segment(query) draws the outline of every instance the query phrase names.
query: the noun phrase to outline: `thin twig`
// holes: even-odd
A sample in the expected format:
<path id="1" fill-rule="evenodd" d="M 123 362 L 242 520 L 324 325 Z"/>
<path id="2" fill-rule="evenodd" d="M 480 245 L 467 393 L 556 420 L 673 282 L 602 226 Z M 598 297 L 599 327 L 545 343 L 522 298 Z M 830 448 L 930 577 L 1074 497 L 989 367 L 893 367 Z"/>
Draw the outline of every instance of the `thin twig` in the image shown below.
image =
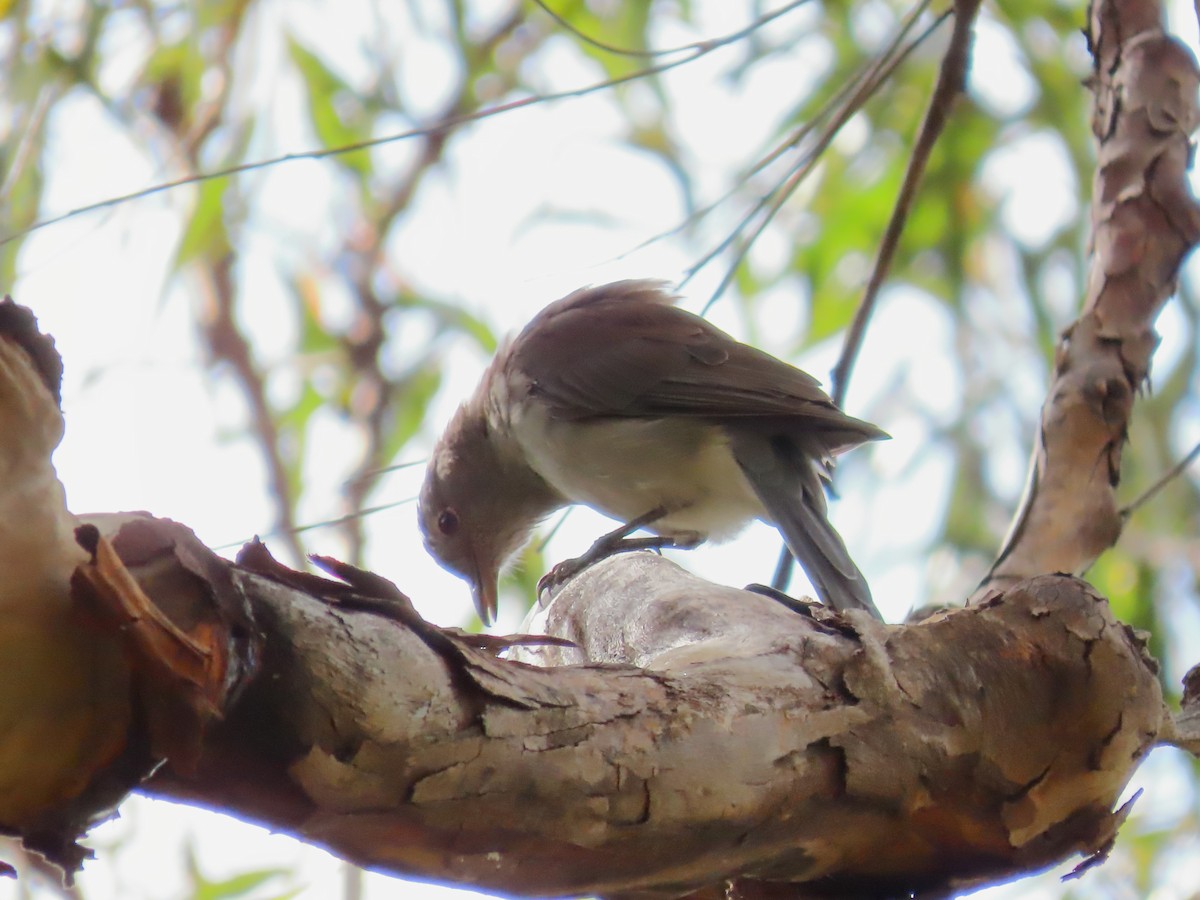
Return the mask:
<path id="1" fill-rule="evenodd" d="M 699 41 L 670 48 L 654 49 L 624 48 L 609 44 L 586 34 L 553 9 L 543 0 L 531 0 L 561 27 L 568 31 L 581 41 L 605 52 L 621 56 L 640 58 L 655 58 L 700 50 L 707 46 L 710 41 Z M 798 7 L 811 1 L 809 0 L 794 0 L 784 6 L 757 19 L 751 24 L 751 29 L 758 29 Z"/>
<path id="2" fill-rule="evenodd" d="M 212 548 L 218 551 L 239 547 L 247 543 L 255 537 L 262 539 L 277 538 L 282 538 L 289 535 L 296 535 L 309 531 L 341 525 L 351 519 L 363 517 L 416 502 L 417 496 L 411 496 L 403 499 L 357 510 L 335 518 L 323 520 L 293 527 L 288 529 L 276 529 L 253 536 L 218 545 Z"/>
<path id="3" fill-rule="evenodd" d="M 297 563 L 304 559 L 305 552 L 294 526 L 296 509 L 288 467 L 284 458 L 281 434 L 272 415 L 263 374 L 255 360 L 251 343 L 238 326 L 236 312 L 236 292 L 232 275 L 234 255 L 227 253 L 202 270 L 202 284 L 209 292 L 209 320 L 203 325 L 204 336 L 213 360 L 229 364 L 249 406 L 250 427 L 261 450 L 276 509 L 276 531 L 283 540 Z"/>
<path id="4" fill-rule="evenodd" d="M 901 27 L 886 50 L 861 69 L 854 77 L 846 80 L 814 115 L 789 134 L 787 138 L 736 178 L 732 187 L 707 205 L 694 211 L 675 225 L 646 239 L 616 258 L 622 258 L 675 234 L 696 223 L 738 194 L 749 180 L 800 144 L 823 122 L 863 83 L 887 60 L 914 25 L 921 11 L 928 7 L 930 0 L 922 0 L 906 17 Z M 774 188 L 760 199 L 754 210 L 740 222 L 719 245 L 687 269 L 685 276 L 675 287 L 682 289 L 700 269 L 726 249 L 774 192 Z M 905 52 L 905 56 L 924 39 L 924 35 Z"/>
<path id="5" fill-rule="evenodd" d="M 535 549 L 538 554 L 543 553 L 551 540 L 556 536 L 567 520 L 570 513 L 576 507 L 572 506 L 567 506 L 562 512 L 552 526 L 544 533 L 536 544 Z"/>
<path id="6" fill-rule="evenodd" d="M 842 103 L 882 60 L 886 58 L 909 31 L 916 18 L 916 13 L 928 6 L 930 0 L 923 0 L 910 16 L 885 53 L 873 60 L 870 66 L 864 67 L 854 78 L 848 79 L 817 112 L 747 170 L 740 174 L 730 188 L 714 200 L 693 212 L 671 227 L 653 235 L 616 257 L 621 259 L 680 232 L 698 222 L 738 194 L 749 180 L 800 144 Z M 676 289 L 682 289 L 696 273 L 715 258 L 735 240 L 737 235 L 769 199 L 775 188 L 760 198 L 754 210 L 741 221 L 720 244 L 688 268 L 684 278 L 676 284 Z"/>
<path id="7" fill-rule="evenodd" d="M 372 481 L 388 473 L 426 465 L 428 459 L 420 459 L 399 463 L 395 463 L 359 472 L 343 481 L 343 488 L 361 481 Z"/>
<path id="8" fill-rule="evenodd" d="M 583 87 L 527 97 L 472 112 L 428 126 L 334 147 L 286 154 L 203 173 L 198 173 L 80 207 L 37 223 L 0 239 L 0 247 L 38 230 L 86 213 L 159 194 L 184 186 L 241 174 L 299 160 L 318 160 L 450 130 L 471 123 L 532 106 L 590 95 L 622 84 L 661 74 L 698 59 L 741 39 L 761 26 L 761 19 L 744 28 L 702 43 L 689 55 Z"/>
<path id="9" fill-rule="evenodd" d="M 396 218 L 410 207 L 424 179 L 443 160 L 448 134 L 447 130 L 435 130 L 421 140 L 416 158 L 393 187 L 381 193 L 387 198 L 382 207 L 371 216 L 371 227 L 362 230 L 371 237 L 365 246 L 353 228 L 343 244 L 341 255 L 361 260 L 361 264 L 345 266 L 351 274 L 359 321 L 340 338 L 356 382 L 364 388 L 360 395 L 369 399 L 360 417 L 367 437 L 358 465 L 360 472 L 379 468 L 386 443 L 385 434 L 395 407 L 394 397 L 403 387 L 403 379 L 388 378 L 381 365 L 380 352 L 386 341 L 385 317 L 391 305 L 379 296 L 375 273 L 384 262 L 386 238 Z M 472 47 L 460 44 L 460 53 L 478 53 L 481 58 L 490 58 L 498 44 L 513 33 L 523 21 L 519 11 L 515 10 Z M 366 542 L 362 516 L 348 516 L 342 520 L 349 561 L 356 565 L 361 564 Z M 444 107 L 440 120 L 446 121 L 471 111 L 473 95 L 470 79 L 460 80 L 457 91 Z M 368 479 L 349 479 L 344 487 L 344 495 L 350 511 L 362 510 L 373 485 Z"/>
<path id="10" fill-rule="evenodd" d="M 862 300 L 848 329 L 841 356 L 832 373 L 831 396 L 839 407 L 844 403 L 850 377 L 864 338 L 867 325 L 875 307 L 880 289 L 885 280 L 933 148 L 944 129 L 953 103 L 964 88 L 970 56 L 970 43 L 974 21 L 981 0 L 958 0 L 955 5 L 955 22 L 949 46 L 942 61 L 937 82 L 908 165 L 903 183 L 882 241 Z"/>
<path id="11" fill-rule="evenodd" d="M 34 157 L 38 149 L 37 138 L 41 133 L 47 114 L 60 95 L 60 91 L 54 87 L 47 85 L 40 88 L 34 100 L 32 110 L 20 130 L 20 136 L 12 153 L 7 171 L 0 183 L 0 204 L 8 204 L 13 188 L 23 172 L 27 163 Z"/>
<path id="12" fill-rule="evenodd" d="M 1132 515 L 1155 496 L 1173 480 L 1181 475 L 1200 455 L 1200 443 L 1198 443 L 1186 456 L 1170 469 L 1140 495 L 1120 510 L 1119 515 L 1122 523 L 1127 522 Z"/>
<path id="13" fill-rule="evenodd" d="M 750 249 L 786 202 L 811 171 L 815 164 L 845 124 L 893 73 L 942 23 L 950 13 L 940 14 L 924 31 L 905 46 L 899 46 L 921 12 L 930 4 L 924 0 L 912 12 L 886 51 L 878 56 L 849 84 L 849 90 L 841 92 L 791 141 L 790 146 L 796 146 L 814 127 L 836 111 L 835 118 L 821 129 L 814 143 L 788 171 L 782 180 L 763 196 L 721 243 L 688 270 L 684 283 L 730 246 L 759 214 L 765 212 L 750 235 L 743 237 L 725 275 L 705 305 L 703 312 L 707 312 L 724 293 Z"/>
<path id="14" fill-rule="evenodd" d="M 914 147 L 897 200 L 879 248 L 867 287 L 847 333 L 841 356 L 832 373 L 831 397 L 836 405 L 843 405 L 852 371 L 864 338 L 867 324 L 874 309 L 880 289 L 889 269 L 934 145 L 944 129 L 951 106 L 964 86 L 969 57 L 971 30 L 981 0 L 958 0 L 954 9 L 955 23 L 950 42 L 940 68 L 939 75 Z M 789 582 L 794 561 L 786 544 L 781 549 L 772 583 L 779 590 Z"/>

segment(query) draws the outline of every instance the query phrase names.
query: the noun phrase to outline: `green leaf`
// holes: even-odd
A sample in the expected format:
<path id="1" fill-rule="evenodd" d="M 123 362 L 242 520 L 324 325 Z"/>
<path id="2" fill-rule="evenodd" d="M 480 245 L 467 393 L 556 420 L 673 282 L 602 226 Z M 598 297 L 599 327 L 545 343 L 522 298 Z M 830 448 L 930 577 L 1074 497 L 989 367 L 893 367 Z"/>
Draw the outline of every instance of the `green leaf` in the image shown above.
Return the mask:
<path id="1" fill-rule="evenodd" d="M 395 304 L 397 308 L 409 310 L 423 310 L 431 313 L 439 324 L 441 331 L 449 330 L 467 335 L 483 350 L 489 354 L 494 353 L 499 343 L 498 337 L 487 323 L 453 303 L 426 296 L 414 294 L 406 294 L 396 298 Z"/>
<path id="2" fill-rule="evenodd" d="M 329 149 L 351 146 L 368 140 L 372 135 L 372 116 L 368 115 L 355 90 L 317 56 L 289 37 L 288 42 L 289 54 L 303 80 L 307 94 L 310 121 L 322 147 Z M 369 175 L 372 167 L 370 154 L 365 149 L 338 154 L 333 158 L 337 163 L 363 177 Z"/>
<path id="3" fill-rule="evenodd" d="M 182 236 L 176 254 L 174 269 L 179 270 L 188 263 L 199 258 L 216 259 L 230 252 L 230 243 L 224 220 L 224 206 L 226 194 L 230 186 L 230 180 L 227 176 L 200 182 L 197 186 L 197 199 Z"/>
<path id="4" fill-rule="evenodd" d="M 215 881 L 208 880 L 198 872 L 193 871 L 193 889 L 190 900 L 235 900 L 246 896 L 260 887 L 274 880 L 291 878 L 293 873 L 283 867 L 250 871 L 238 874 L 226 879 Z M 260 896 L 265 900 L 285 900 L 300 894 L 300 889 L 289 889 L 283 892 Z"/>
<path id="5" fill-rule="evenodd" d="M 439 367 L 428 365 L 418 370 L 399 384 L 391 410 L 391 427 L 382 446 L 383 459 L 391 460 L 399 458 L 401 451 L 420 430 L 426 419 L 429 404 L 442 384 L 442 373 Z"/>

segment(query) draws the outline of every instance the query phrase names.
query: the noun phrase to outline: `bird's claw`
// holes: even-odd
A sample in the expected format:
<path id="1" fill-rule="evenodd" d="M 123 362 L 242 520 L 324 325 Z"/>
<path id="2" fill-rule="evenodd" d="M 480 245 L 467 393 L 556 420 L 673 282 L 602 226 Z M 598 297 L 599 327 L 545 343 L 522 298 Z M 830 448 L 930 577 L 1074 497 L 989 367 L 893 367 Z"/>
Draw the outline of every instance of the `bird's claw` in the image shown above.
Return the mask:
<path id="1" fill-rule="evenodd" d="M 818 602 L 796 598 L 773 586 L 756 583 L 745 585 L 744 590 L 756 593 L 775 600 L 794 612 L 806 615 L 811 617 L 813 608 L 821 606 Z"/>
<path id="2" fill-rule="evenodd" d="M 558 563 L 538 581 L 538 596 L 554 591 L 592 565 L 616 554 L 644 550 L 659 551 L 672 548 L 687 548 L 695 546 L 696 541 L 679 542 L 676 538 L 660 536 L 651 536 L 640 538 L 623 537 L 614 532 L 601 537 L 582 555 Z"/>
<path id="3" fill-rule="evenodd" d="M 539 599 L 548 593 L 554 592 L 564 584 L 594 564 L 615 554 L 643 550 L 659 551 L 672 548 L 687 549 L 694 547 L 703 541 L 703 536 L 696 534 L 686 534 L 670 536 L 655 535 L 635 538 L 629 536 L 632 532 L 662 517 L 666 511 L 657 509 L 599 537 L 588 550 L 580 556 L 560 562 L 538 581 L 537 592 Z"/>

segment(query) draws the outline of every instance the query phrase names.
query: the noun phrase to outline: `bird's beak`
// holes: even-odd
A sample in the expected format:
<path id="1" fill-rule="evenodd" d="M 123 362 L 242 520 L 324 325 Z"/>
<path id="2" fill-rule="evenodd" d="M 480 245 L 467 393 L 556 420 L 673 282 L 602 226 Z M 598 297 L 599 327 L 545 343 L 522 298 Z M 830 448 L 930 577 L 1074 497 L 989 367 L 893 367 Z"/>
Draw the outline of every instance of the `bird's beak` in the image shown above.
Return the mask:
<path id="1" fill-rule="evenodd" d="M 498 577 L 500 573 L 489 567 L 481 567 L 472 584 L 474 601 L 478 613 L 484 625 L 490 625 L 494 622 L 497 612 Z"/>

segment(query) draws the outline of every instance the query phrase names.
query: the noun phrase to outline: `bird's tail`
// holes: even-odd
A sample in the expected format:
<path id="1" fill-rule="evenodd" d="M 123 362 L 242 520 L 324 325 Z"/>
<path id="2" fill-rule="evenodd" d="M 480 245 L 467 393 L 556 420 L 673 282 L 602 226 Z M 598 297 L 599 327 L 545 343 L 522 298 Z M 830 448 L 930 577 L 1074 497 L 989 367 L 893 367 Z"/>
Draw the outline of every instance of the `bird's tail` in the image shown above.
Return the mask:
<path id="1" fill-rule="evenodd" d="M 841 537 L 827 518 L 822 497 L 818 496 L 816 504 L 811 497 L 768 498 L 760 494 L 760 498 L 782 534 L 787 545 L 810 579 L 821 601 L 841 613 L 849 609 L 862 609 L 881 619 L 863 575 L 850 556 Z"/>
<path id="2" fill-rule="evenodd" d="M 850 556 L 842 539 L 828 519 L 819 463 L 808 454 L 775 445 L 769 462 L 765 459 L 762 445 L 755 447 L 748 453 L 734 441 L 734 452 L 739 464 L 766 511 L 812 583 L 822 603 L 840 612 L 852 609 L 864 610 L 881 620 L 865 578 Z"/>

